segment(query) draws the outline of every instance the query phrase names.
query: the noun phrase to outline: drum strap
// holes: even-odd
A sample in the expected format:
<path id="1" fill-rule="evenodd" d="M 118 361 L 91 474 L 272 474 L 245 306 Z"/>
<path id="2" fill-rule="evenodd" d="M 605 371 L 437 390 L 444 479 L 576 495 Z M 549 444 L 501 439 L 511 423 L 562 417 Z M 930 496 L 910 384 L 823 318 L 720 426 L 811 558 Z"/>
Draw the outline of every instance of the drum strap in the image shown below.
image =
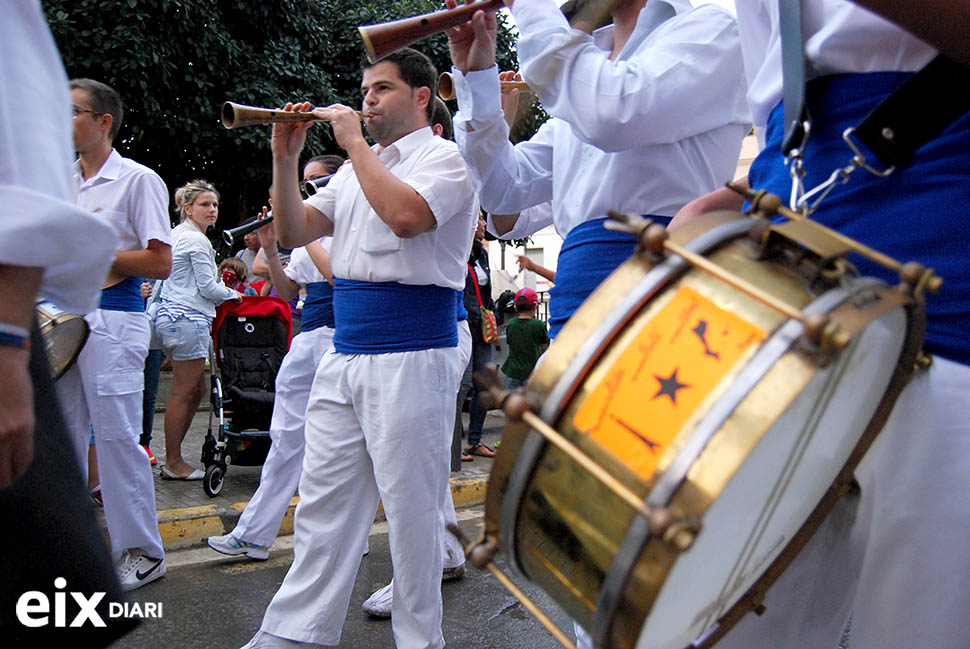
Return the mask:
<path id="1" fill-rule="evenodd" d="M 970 96 L 958 90 L 970 86 L 970 70 L 943 55 L 939 55 L 872 110 L 855 129 L 854 134 L 887 168 L 906 165 L 920 147 L 939 136 L 952 122 L 970 110 Z M 785 121 L 785 133 L 782 143 L 782 153 L 787 156 L 795 149 L 802 146 L 808 133 L 805 127 L 810 120 L 805 97 L 806 71 L 808 67 L 802 28 L 801 0 L 779 0 L 783 79 L 783 94 Z"/>

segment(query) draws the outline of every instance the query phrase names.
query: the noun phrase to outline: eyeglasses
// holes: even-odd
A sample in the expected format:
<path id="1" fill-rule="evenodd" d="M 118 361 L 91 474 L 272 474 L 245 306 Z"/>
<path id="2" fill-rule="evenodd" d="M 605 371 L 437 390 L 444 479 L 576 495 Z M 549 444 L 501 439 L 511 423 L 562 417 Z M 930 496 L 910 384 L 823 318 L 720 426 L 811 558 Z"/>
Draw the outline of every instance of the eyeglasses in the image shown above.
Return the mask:
<path id="1" fill-rule="evenodd" d="M 89 113 L 93 116 L 100 116 L 106 113 L 96 111 L 89 109 L 80 108 L 76 106 L 72 106 L 73 117 L 75 118 L 79 115 L 83 113 Z"/>

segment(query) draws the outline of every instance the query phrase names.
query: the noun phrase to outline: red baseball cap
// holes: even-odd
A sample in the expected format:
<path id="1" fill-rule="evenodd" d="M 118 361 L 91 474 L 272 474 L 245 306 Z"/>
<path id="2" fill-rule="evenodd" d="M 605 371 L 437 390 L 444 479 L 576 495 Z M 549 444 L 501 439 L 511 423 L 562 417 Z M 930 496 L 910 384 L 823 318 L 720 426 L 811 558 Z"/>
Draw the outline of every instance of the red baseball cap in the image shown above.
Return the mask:
<path id="1" fill-rule="evenodd" d="M 524 304 L 534 305 L 538 303 L 538 295 L 532 288 L 522 288 L 515 295 L 515 305 Z"/>

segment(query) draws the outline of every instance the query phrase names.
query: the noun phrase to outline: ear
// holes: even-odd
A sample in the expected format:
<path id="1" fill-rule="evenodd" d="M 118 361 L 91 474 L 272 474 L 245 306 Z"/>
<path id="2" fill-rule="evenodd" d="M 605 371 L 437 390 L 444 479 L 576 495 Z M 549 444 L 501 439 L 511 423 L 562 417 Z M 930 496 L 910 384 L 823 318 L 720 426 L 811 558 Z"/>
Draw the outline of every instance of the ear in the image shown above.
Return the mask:
<path id="1" fill-rule="evenodd" d="M 440 137 L 443 133 L 443 126 L 440 124 L 433 124 L 432 127 L 433 134 Z"/>
<path id="2" fill-rule="evenodd" d="M 426 86 L 421 86 L 415 90 L 415 95 L 418 105 L 427 113 L 427 108 L 432 99 L 431 96 L 431 90 Z"/>
<path id="3" fill-rule="evenodd" d="M 104 133 L 110 133 L 111 129 L 113 125 L 113 116 L 109 113 L 104 113 L 101 117 L 102 121 L 101 124 L 104 128 Z"/>

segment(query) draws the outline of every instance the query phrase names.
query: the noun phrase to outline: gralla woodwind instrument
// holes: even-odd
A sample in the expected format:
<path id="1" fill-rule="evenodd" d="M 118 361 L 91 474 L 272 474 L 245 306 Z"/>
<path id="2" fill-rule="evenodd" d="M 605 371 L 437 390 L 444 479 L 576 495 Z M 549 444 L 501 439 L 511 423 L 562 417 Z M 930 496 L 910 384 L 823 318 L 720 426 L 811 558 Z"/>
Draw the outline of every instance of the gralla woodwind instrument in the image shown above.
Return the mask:
<path id="1" fill-rule="evenodd" d="M 470 4 L 461 5 L 453 9 L 445 9 L 419 16 L 384 23 L 358 27 L 368 59 L 373 63 L 390 54 L 430 36 L 469 21 L 477 10 L 496 11 L 505 5 L 503 0 L 479 0 Z"/>
<path id="2" fill-rule="evenodd" d="M 443 100 L 447 101 L 455 98 L 454 82 L 452 74 L 448 72 L 443 72 L 438 79 L 437 86 L 438 96 Z M 503 91 L 515 89 L 522 91 L 530 91 L 528 84 L 524 81 L 500 81 L 500 86 Z"/>
<path id="3" fill-rule="evenodd" d="M 230 129 L 247 126 L 280 122 L 323 121 L 328 121 L 314 115 L 310 112 L 296 112 L 248 106 L 227 101 L 223 104 L 221 112 L 221 120 L 226 129 Z M 370 115 L 356 111 L 361 121 Z"/>

